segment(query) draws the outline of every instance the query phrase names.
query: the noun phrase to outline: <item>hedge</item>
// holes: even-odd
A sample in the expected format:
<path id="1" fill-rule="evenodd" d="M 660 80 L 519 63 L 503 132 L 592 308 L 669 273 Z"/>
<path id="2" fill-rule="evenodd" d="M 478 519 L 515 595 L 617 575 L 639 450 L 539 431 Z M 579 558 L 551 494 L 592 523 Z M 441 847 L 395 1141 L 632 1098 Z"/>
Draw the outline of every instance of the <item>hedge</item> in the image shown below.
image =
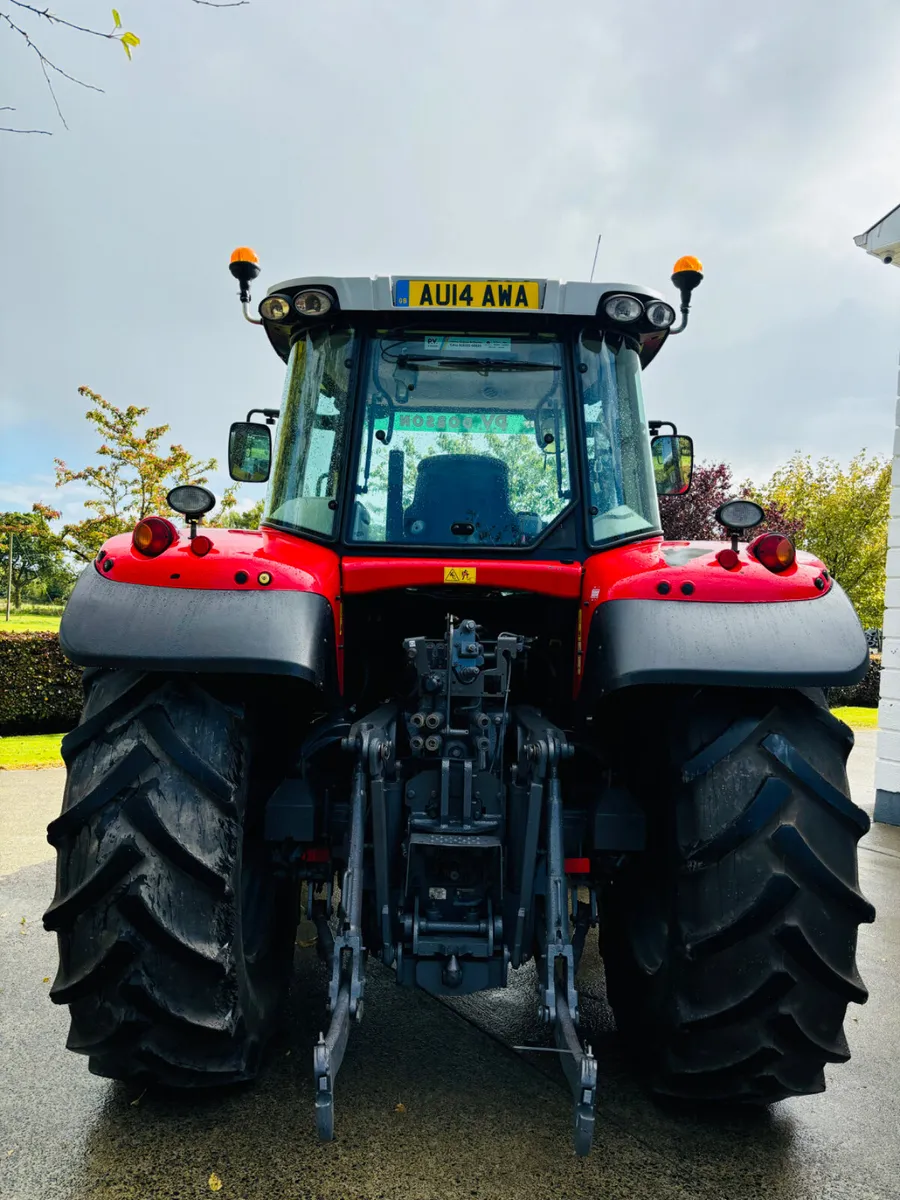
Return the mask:
<path id="1" fill-rule="evenodd" d="M 869 666 L 866 674 L 860 682 L 853 686 L 841 688 L 832 688 L 828 690 L 828 703 L 831 708 L 846 706 L 877 708 L 879 701 L 881 662 L 881 654 L 872 652 L 870 656 Z"/>
<path id="2" fill-rule="evenodd" d="M 60 651 L 57 634 L 49 632 L 31 632 L 13 633 L 0 632 L 0 735 L 63 732 L 73 728 L 78 721 L 82 704 L 81 669 L 70 663 Z M 850 706 L 877 707 L 880 687 L 881 655 L 872 653 L 868 672 L 861 682 L 852 687 L 828 689 L 828 702 L 831 707 Z"/>
<path id="3" fill-rule="evenodd" d="M 79 718 L 82 704 L 81 669 L 70 663 L 61 652 L 57 635 L 51 632 L 0 633 L 0 735 L 63 732 L 73 728 Z"/>

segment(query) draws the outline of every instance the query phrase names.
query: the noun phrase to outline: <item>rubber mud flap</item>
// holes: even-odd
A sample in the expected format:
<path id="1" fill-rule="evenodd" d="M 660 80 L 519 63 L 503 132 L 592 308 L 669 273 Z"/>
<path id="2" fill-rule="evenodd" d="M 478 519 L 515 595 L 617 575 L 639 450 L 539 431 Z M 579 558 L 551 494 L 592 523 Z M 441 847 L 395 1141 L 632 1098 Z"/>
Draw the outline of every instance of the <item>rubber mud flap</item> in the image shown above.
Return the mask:
<path id="1" fill-rule="evenodd" d="M 334 617 L 329 601 L 318 593 L 291 591 L 226 591 L 148 586 L 105 580 L 90 566 L 82 574 L 64 612 L 60 629 L 60 645 L 67 657 L 80 666 L 135 669 L 143 671 L 241 673 L 284 675 L 306 680 L 330 696 L 337 692 Z"/>
<path id="2" fill-rule="evenodd" d="M 582 699 L 589 700 L 623 687 L 658 684 L 769 687 L 832 687 L 853 685 L 865 675 L 869 654 L 865 637 L 850 601 L 836 582 L 826 594 L 811 600 L 751 604 L 653 600 L 612 600 L 598 606 L 592 618 L 586 656 Z"/>

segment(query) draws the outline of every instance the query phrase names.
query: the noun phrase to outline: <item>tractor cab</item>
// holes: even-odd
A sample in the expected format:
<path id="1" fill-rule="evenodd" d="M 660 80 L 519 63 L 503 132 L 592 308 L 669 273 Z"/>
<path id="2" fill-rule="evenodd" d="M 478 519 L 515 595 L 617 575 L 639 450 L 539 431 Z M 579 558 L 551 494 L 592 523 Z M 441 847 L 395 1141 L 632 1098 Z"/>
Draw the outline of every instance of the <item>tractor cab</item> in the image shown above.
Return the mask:
<path id="1" fill-rule="evenodd" d="M 261 301 L 258 320 L 288 367 L 271 467 L 268 426 L 244 421 L 232 426 L 229 458 L 234 479 L 269 482 L 264 525 L 312 539 L 341 543 L 348 553 L 397 553 L 556 557 L 562 552 L 582 559 L 594 549 L 659 532 L 658 495 L 687 491 L 691 469 L 691 439 L 672 435 L 650 437 L 641 390 L 641 372 L 673 331 L 676 311 L 655 292 L 617 284 L 568 284 L 545 280 L 430 280 L 380 276 L 373 279 L 299 279 L 278 285 Z M 672 278 L 699 274 L 692 261 Z"/>

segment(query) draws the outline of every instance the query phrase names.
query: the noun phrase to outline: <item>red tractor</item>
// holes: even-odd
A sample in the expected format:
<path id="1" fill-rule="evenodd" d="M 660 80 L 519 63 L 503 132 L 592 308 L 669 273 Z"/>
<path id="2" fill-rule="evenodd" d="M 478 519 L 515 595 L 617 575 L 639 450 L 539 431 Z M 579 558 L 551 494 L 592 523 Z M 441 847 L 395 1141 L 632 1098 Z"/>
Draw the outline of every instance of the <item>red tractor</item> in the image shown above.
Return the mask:
<path id="1" fill-rule="evenodd" d="M 655 291 L 618 284 L 390 277 L 292 279 L 272 289 L 251 317 L 249 285 L 260 269 L 251 250 L 232 256 L 246 318 L 261 326 L 288 369 L 281 408 L 254 410 L 229 433 L 231 476 L 269 486 L 260 530 L 201 527 L 215 497 L 199 486 L 175 487 L 168 500 L 186 527 L 158 515 L 109 540 L 80 579 L 61 623 L 62 648 L 86 672 L 83 721 L 62 743 L 69 774 L 62 814 L 48 829 L 59 856 L 57 892 L 44 923 L 59 934 L 60 966 L 50 997 L 71 1007 L 70 1045 L 102 1076 L 197 1087 L 246 1080 L 256 1073 L 288 986 L 301 901 L 330 967 L 329 1024 L 313 1051 L 319 1136 L 333 1137 L 335 1077 L 364 1002 L 367 954 L 394 969 L 398 983 L 446 996 L 505 986 L 509 970 L 536 960 L 540 1009 L 573 1089 L 576 1151 L 586 1154 L 592 1138 L 598 1064 L 579 1032 L 578 964 L 588 931 L 599 925 L 610 1004 L 659 1094 L 760 1104 L 823 1089 L 823 1066 L 849 1058 L 842 1025 L 847 1002 L 867 999 L 854 961 L 858 924 L 874 916 L 857 883 L 856 845 L 869 820 L 849 799 L 845 765 L 853 735 L 829 713 L 823 689 L 857 682 L 867 668 L 867 643 L 848 599 L 823 564 L 775 532 L 739 541 L 763 519 L 758 505 L 738 498 L 717 513 L 731 543 L 665 542 L 656 497 L 688 491 L 692 441 L 644 415 L 641 376 L 671 335 L 683 331 L 702 268 L 695 258 L 675 264 L 682 316 Z"/>

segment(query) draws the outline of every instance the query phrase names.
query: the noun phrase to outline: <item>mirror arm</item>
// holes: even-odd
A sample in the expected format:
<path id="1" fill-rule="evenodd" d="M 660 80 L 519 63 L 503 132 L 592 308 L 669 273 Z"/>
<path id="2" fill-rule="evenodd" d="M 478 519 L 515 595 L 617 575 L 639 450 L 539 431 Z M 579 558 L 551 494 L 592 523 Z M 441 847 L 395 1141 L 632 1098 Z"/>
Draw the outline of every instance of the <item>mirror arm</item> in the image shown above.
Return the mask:
<path id="1" fill-rule="evenodd" d="M 267 425 L 274 425 L 275 420 L 280 417 L 280 409 L 261 408 L 250 410 L 247 415 L 246 423 L 252 423 L 251 418 L 255 413 L 259 413 L 263 415 Z"/>

